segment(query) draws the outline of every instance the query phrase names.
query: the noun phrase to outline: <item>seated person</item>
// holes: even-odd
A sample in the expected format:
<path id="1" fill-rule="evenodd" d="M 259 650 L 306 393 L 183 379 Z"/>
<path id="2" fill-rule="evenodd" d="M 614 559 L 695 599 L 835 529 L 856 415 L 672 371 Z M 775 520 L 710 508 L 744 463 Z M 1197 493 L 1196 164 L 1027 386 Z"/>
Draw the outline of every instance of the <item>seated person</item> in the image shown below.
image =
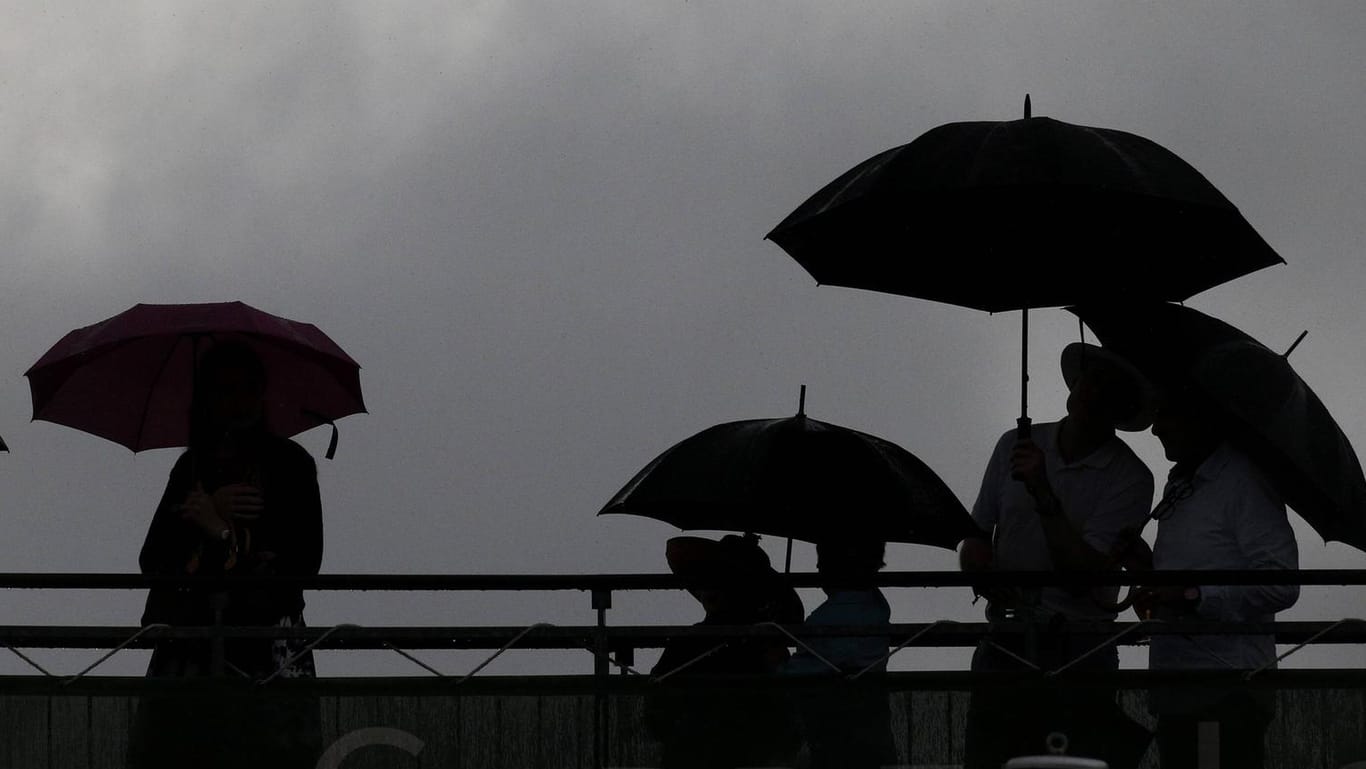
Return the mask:
<path id="1" fill-rule="evenodd" d="M 663 689 L 648 698 L 645 713 L 645 727 L 662 745 L 662 769 L 790 766 L 799 745 L 796 721 L 775 691 L 752 687 L 747 681 L 726 682 L 724 678 L 775 674 L 789 656 L 784 642 L 767 639 L 717 639 L 683 638 L 669 642 L 651 672 Z M 675 574 L 709 580 L 712 584 L 689 589 L 706 611 L 698 626 L 739 626 L 771 621 L 793 625 L 801 620 L 802 606 L 795 590 L 780 583 L 756 537 L 729 535 L 718 541 L 697 537 L 677 537 L 669 540 L 665 554 Z M 678 679 L 717 677 L 716 683 L 697 687 Z"/>
<path id="2" fill-rule="evenodd" d="M 869 769 L 898 763 L 890 726 L 890 709 L 886 690 L 875 682 L 847 688 L 825 687 L 798 695 L 798 706 L 813 769 Z M 890 620 L 890 608 L 880 589 L 875 586 L 877 572 L 883 567 L 884 541 L 851 539 L 817 543 L 818 572 L 829 580 L 822 588 L 828 598 L 807 617 L 806 626 L 886 626 Z M 889 638 L 881 635 L 803 639 L 808 649 L 799 649 L 783 667 L 783 672 L 796 675 L 849 675 L 885 672 Z"/>

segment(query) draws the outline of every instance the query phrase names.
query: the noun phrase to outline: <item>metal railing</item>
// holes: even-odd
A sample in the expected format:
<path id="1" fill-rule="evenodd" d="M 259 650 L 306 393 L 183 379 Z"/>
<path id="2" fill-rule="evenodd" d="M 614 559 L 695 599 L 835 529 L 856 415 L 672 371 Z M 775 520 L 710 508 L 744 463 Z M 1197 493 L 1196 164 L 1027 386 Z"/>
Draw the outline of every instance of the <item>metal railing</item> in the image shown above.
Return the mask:
<path id="1" fill-rule="evenodd" d="M 719 583 L 664 574 L 501 575 L 430 575 L 346 574 L 300 577 L 278 576 L 185 577 L 98 573 L 0 573 L 0 590 L 141 590 L 155 588 L 193 590 L 216 596 L 237 589 L 287 588 L 320 591 L 572 591 L 588 593 L 598 622 L 591 626 L 556 626 L 545 623 L 514 627 L 442 626 L 363 627 L 352 623 L 325 627 L 230 627 L 220 622 L 202 627 L 56 626 L 0 626 L 0 643 L 41 670 L 20 648 L 95 648 L 112 650 L 79 675 L 85 675 L 122 648 L 145 649 L 167 639 L 209 639 L 215 647 L 215 670 L 221 674 L 222 642 L 227 639 L 294 640 L 320 650 L 391 649 L 433 673 L 440 673 L 403 650 L 442 649 L 486 649 L 501 654 L 509 649 L 588 650 L 595 657 L 594 675 L 605 676 L 615 668 L 629 673 L 637 649 L 660 648 L 672 639 L 695 638 L 721 642 L 739 637 L 769 638 L 800 646 L 809 638 L 869 635 L 869 627 L 744 626 L 610 626 L 606 620 L 615 592 L 689 589 Z M 1096 572 L 1002 571 L 967 573 L 955 571 L 888 572 L 877 575 L 876 586 L 887 588 L 1098 587 L 1102 586 L 1239 585 L 1366 586 L 1366 570 L 1333 570 Z M 1366 641 L 1366 624 L 1350 617 L 1324 621 L 1256 624 L 1197 621 L 1165 622 L 1067 622 L 1071 635 L 1094 638 L 1099 643 L 1140 644 L 1154 635 L 1272 634 L 1279 644 L 1302 646 L 1323 643 L 1361 643 Z M 900 623 L 875 629 L 889 637 L 891 648 L 976 646 L 986 632 L 988 623 L 941 620 L 929 623 Z M 796 588 L 825 586 L 830 580 L 816 573 L 774 576 L 775 581 Z M 1036 623 L 991 623 L 993 633 L 1037 633 Z"/>
<path id="2" fill-rule="evenodd" d="M 814 627 L 768 623 L 744 626 L 610 625 L 608 619 L 614 593 L 705 587 L 716 583 L 661 574 L 505 575 L 428 575 L 352 574 L 299 577 L 173 577 L 93 573 L 31 574 L 0 574 L 0 590 L 109 590 L 184 589 L 212 595 L 240 589 L 284 588 L 323 591 L 479 592 L 564 591 L 587 593 L 597 623 L 585 625 L 363 627 L 355 624 L 309 627 L 178 626 L 0 625 L 0 644 L 34 667 L 38 677 L 0 677 L 0 686 L 11 692 L 45 692 L 56 686 L 72 691 L 119 685 L 90 677 L 106 661 L 124 649 L 146 649 L 173 638 L 207 640 L 214 650 L 214 671 L 223 674 L 223 644 L 235 639 L 286 639 L 302 643 L 305 650 L 390 650 L 410 660 L 425 673 L 397 686 L 417 693 L 518 685 L 478 676 L 494 658 L 511 650 L 581 650 L 592 655 L 595 673 L 588 677 L 538 677 L 534 688 L 554 687 L 591 694 L 594 699 L 594 754 L 605 757 L 609 696 L 646 689 L 661 682 L 634 669 L 636 650 L 660 648 L 679 639 L 725 642 L 737 639 L 769 639 L 797 648 L 819 638 L 878 635 L 889 638 L 889 657 L 907 648 L 976 646 L 988 633 L 1028 637 L 1042 630 L 1038 622 L 988 623 L 944 620 L 876 626 Z M 991 675 L 964 671 L 921 671 L 878 674 L 892 688 L 966 690 L 985 685 L 1047 685 L 1048 677 L 1066 677 L 1067 685 L 1136 689 L 1165 685 L 1193 685 L 1237 679 L 1245 686 L 1279 688 L 1366 688 L 1366 670 L 1150 671 L 1146 670 L 1086 671 L 1071 668 L 1079 657 L 1051 669 Z M 1335 569 L 1291 571 L 1074 572 L 886 572 L 875 579 L 881 588 L 943 588 L 1237 585 L 1366 586 L 1366 570 Z M 1199 621 L 1071 622 L 1065 625 L 1072 638 L 1091 638 L 1087 655 L 1107 646 L 1141 644 L 1158 635 L 1271 634 L 1278 644 L 1292 646 L 1287 655 L 1313 644 L 1356 644 L 1366 642 L 1366 623 L 1353 617 L 1320 621 L 1237 623 Z M 75 675 L 58 675 L 42 668 L 21 650 L 39 648 L 98 649 L 107 651 Z M 450 673 L 421 660 L 414 650 L 486 650 L 492 653 L 467 673 Z M 773 578 L 796 589 L 826 586 L 829 580 L 817 574 L 790 574 Z M 362 680 L 330 679 L 301 685 L 340 691 L 371 685 Z M 302 682 L 278 680 L 275 674 L 241 685 L 299 687 Z M 138 691 L 177 683 L 128 682 Z M 755 685 L 792 686 L 790 681 L 755 681 Z M 843 679 L 860 678 L 866 670 L 842 674 Z"/>

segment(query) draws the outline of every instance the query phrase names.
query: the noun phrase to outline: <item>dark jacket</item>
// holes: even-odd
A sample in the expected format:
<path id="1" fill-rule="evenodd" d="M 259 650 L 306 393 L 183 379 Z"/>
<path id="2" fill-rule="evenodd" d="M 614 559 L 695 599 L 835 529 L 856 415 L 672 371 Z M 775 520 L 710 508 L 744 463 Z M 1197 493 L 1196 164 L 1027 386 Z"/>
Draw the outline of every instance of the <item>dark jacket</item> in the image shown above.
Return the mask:
<path id="1" fill-rule="evenodd" d="M 261 432 L 242 453 L 249 458 L 228 468 L 197 460 L 194 451 L 186 451 L 175 464 L 141 550 L 139 562 L 142 573 L 151 575 L 212 574 L 315 575 L 319 571 L 322 555 L 322 518 L 316 464 L 307 451 L 291 440 Z M 178 508 L 196 482 L 196 476 L 208 494 L 223 485 L 245 482 L 260 488 L 265 506 L 258 520 L 240 525 L 238 533 L 239 550 L 233 563 L 226 545 L 205 537 L 198 527 L 181 519 Z M 305 606 L 301 589 L 293 587 L 230 591 L 224 621 L 228 624 L 274 624 L 282 617 L 298 615 Z M 150 590 L 142 623 L 207 624 L 213 620 L 208 596 L 198 591 L 160 588 Z"/>

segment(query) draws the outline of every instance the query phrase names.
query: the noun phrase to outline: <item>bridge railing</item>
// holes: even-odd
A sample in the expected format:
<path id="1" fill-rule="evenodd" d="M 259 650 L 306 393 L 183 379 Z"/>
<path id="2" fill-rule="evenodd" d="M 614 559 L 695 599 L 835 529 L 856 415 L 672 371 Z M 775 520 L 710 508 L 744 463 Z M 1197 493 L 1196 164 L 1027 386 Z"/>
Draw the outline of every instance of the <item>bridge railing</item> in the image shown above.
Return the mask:
<path id="1" fill-rule="evenodd" d="M 1333 766 L 1366 756 L 1366 670 L 1349 668 L 1180 671 L 1087 671 L 1067 664 L 1015 673 L 974 673 L 967 671 L 908 671 L 860 676 L 847 672 L 818 679 L 755 678 L 718 680 L 677 676 L 664 681 L 635 670 L 635 653 L 682 639 L 721 643 L 740 638 L 767 638 L 797 647 L 821 637 L 886 635 L 890 654 L 907 647 L 975 647 L 989 631 L 986 623 L 942 620 L 867 627 L 618 625 L 608 622 L 614 596 L 626 592 L 689 589 L 712 583 L 660 574 L 513 575 L 323 575 L 311 577 L 181 577 L 78 573 L 70 574 L 0 574 L 0 590 L 114 590 L 181 589 L 221 598 L 235 589 L 285 587 L 316 591 L 578 592 L 586 598 L 598 621 L 589 625 L 363 627 L 352 624 L 293 628 L 232 626 L 220 621 L 206 626 L 0 625 L 0 645 L 34 665 L 37 675 L 0 677 L 0 717 L 11 754 L 27 766 L 101 766 L 95 744 L 119 745 L 121 726 L 147 697 L 181 698 L 189 707 L 205 698 L 316 697 L 324 714 L 324 736 L 334 746 L 383 728 L 428 751 L 421 766 L 657 766 L 657 746 L 643 735 L 642 714 L 652 697 L 672 691 L 834 691 L 854 685 L 886 690 L 904 767 L 953 766 L 961 757 L 961 719 L 971 691 L 1002 687 L 1041 692 L 1062 687 L 1114 688 L 1135 720 L 1144 720 L 1146 691 L 1154 687 L 1238 686 L 1274 692 L 1281 710 L 1269 766 Z M 161 680 L 98 676 L 100 664 L 125 649 L 146 649 L 170 639 L 199 639 L 210 643 L 220 664 L 224 645 L 231 639 L 291 639 L 317 650 L 389 649 L 425 668 L 421 674 L 404 678 L 240 679 Z M 882 588 L 1217 585 L 1366 586 L 1366 570 L 1059 573 L 1053 572 L 886 572 L 875 581 Z M 1095 642 L 1086 648 L 1142 644 L 1159 635 L 1272 634 L 1287 654 L 1309 645 L 1366 642 L 1366 622 L 1353 618 L 1329 618 L 1317 621 L 1230 623 L 1189 620 L 1067 623 L 1068 634 Z M 594 659 L 594 675 L 515 677 L 481 675 L 489 660 L 511 650 L 580 650 Z M 74 676 L 43 671 L 24 651 L 42 648 L 104 649 L 106 653 Z M 431 649 L 485 650 L 491 655 L 473 670 L 452 673 L 427 664 L 412 652 Z M 1016 634 L 1025 640 L 1044 629 L 1025 620 L 990 625 L 993 637 Z M 796 588 L 826 586 L 819 574 L 791 574 L 774 578 Z M 87 742 L 84 759 L 74 758 L 66 737 L 80 733 Z"/>

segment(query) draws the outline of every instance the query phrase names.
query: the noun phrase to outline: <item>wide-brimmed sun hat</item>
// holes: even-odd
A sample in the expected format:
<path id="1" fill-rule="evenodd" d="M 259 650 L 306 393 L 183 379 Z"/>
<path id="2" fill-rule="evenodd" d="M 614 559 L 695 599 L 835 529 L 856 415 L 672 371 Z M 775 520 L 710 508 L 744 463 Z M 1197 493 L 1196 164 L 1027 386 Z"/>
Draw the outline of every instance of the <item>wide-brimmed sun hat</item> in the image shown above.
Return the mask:
<path id="1" fill-rule="evenodd" d="M 700 577 L 733 577 L 762 575 L 773 571 L 766 553 L 753 541 L 734 535 L 728 535 L 719 541 L 698 536 L 677 536 L 669 539 L 666 544 L 666 557 L 671 571 L 681 576 Z"/>
<path id="2" fill-rule="evenodd" d="M 1116 411 L 1120 415 L 1115 424 L 1116 429 L 1131 432 L 1143 431 L 1151 425 L 1154 417 L 1156 399 L 1153 385 L 1139 370 L 1123 357 L 1107 348 L 1083 342 L 1074 342 L 1066 346 L 1061 355 L 1061 369 L 1066 386 L 1072 390 L 1082 371 L 1092 366 L 1104 366 L 1109 373 L 1119 378 L 1120 386 L 1107 388 L 1107 397 L 1122 397 L 1125 401 Z"/>
<path id="3" fill-rule="evenodd" d="M 794 590 L 781 582 L 768 556 L 758 544 L 757 537 L 742 537 L 738 535 L 726 535 L 719 541 L 697 536 L 675 536 L 666 542 L 666 558 L 671 571 L 680 576 L 724 581 L 718 588 L 748 594 L 754 602 L 754 608 L 771 619 L 786 623 L 801 622 L 803 613 L 800 599 Z M 695 590 L 690 589 L 695 598 L 702 599 Z"/>

